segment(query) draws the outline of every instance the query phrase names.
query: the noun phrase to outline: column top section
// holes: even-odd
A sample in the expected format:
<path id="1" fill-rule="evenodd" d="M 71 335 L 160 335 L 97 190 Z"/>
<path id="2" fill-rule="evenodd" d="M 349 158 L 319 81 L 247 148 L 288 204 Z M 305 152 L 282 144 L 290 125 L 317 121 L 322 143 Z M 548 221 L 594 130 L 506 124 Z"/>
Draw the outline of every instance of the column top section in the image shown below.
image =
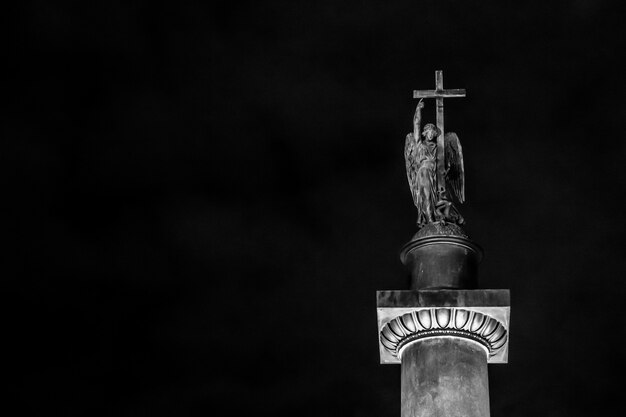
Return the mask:
<path id="1" fill-rule="evenodd" d="M 380 359 L 382 364 L 395 364 L 400 363 L 399 353 L 405 345 L 429 338 L 451 337 L 455 338 L 470 339 L 483 345 L 489 353 L 488 363 L 506 363 L 508 359 L 508 337 L 510 314 L 510 294 L 508 289 L 492 289 L 490 290 L 414 290 L 404 291 L 394 290 L 377 292 L 377 309 Z"/>

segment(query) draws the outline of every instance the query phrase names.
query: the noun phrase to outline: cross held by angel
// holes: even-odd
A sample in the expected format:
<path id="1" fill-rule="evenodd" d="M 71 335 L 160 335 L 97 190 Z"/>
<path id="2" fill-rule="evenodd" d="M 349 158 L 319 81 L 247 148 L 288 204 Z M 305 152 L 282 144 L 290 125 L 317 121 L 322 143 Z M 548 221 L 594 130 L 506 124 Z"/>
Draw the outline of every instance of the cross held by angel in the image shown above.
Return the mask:
<path id="1" fill-rule="evenodd" d="M 465 201 L 464 188 L 464 173 L 462 149 L 458 136 L 454 132 L 443 133 L 443 97 L 461 97 L 465 95 L 465 90 L 443 90 L 442 71 L 436 71 L 436 90 L 414 91 L 414 98 L 421 98 L 417 105 L 413 122 L 413 131 L 406 136 L 405 145 L 405 156 L 407 176 L 413 200 L 418 212 L 417 224 L 419 229 L 429 223 L 444 223 L 448 222 L 460 225 L 465 222 L 452 200 L 452 194 L 460 204 Z M 421 131 L 421 112 L 424 107 L 423 98 L 437 98 L 437 126 L 429 123 Z"/>

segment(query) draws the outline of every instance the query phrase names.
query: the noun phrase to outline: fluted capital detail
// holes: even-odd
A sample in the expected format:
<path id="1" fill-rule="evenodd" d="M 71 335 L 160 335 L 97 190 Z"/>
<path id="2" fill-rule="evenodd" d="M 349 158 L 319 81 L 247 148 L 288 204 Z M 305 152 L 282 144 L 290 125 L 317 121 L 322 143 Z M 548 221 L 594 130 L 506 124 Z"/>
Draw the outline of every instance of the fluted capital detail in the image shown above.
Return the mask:
<path id="1" fill-rule="evenodd" d="M 476 311 L 459 308 L 426 308 L 409 312 L 398 316 L 388 322 L 380 332 L 380 342 L 394 357 L 400 358 L 403 347 L 410 343 L 421 339 L 441 336 L 465 338 L 475 341 L 483 345 L 487 350 L 489 357 L 496 355 L 505 345 L 507 340 L 507 331 L 504 325 L 496 319 L 486 314 Z"/>

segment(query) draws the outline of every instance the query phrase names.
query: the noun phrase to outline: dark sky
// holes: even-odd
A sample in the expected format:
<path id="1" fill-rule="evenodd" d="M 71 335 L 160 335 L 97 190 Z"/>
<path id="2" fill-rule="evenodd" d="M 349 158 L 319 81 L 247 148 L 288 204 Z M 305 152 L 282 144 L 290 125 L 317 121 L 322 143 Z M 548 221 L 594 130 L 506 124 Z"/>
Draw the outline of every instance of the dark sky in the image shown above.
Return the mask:
<path id="1" fill-rule="evenodd" d="M 138 2 L 24 2 L 6 17 L 11 31 L 5 42 L 5 98 L 10 98 L 3 144 L 6 220 L 11 231 L 4 281 L 11 312 L 5 319 L 6 362 L 17 369 L 9 392 L 24 415 L 101 416 L 209 415 L 328 416 L 400 416 L 400 367 L 378 365 L 375 290 L 407 288 L 407 275 L 398 258 L 399 249 L 414 234 L 416 214 L 406 183 L 402 150 L 415 107 L 411 90 L 433 88 L 435 70 L 443 69 L 447 88 L 467 88 L 467 98 L 446 101 L 446 129 L 457 132 L 464 146 L 468 202 L 462 207 L 469 235 L 486 249 L 479 276 L 482 288 L 511 288 L 512 302 L 509 365 L 490 365 L 491 416 L 588 416 L 614 412 L 623 398 L 625 292 L 624 222 L 626 85 L 624 74 L 626 8 L 618 2 L 582 1 L 564 2 L 444 1 L 271 1 L 221 4 Z M 433 103 L 426 103 L 425 121 L 434 120 Z"/>

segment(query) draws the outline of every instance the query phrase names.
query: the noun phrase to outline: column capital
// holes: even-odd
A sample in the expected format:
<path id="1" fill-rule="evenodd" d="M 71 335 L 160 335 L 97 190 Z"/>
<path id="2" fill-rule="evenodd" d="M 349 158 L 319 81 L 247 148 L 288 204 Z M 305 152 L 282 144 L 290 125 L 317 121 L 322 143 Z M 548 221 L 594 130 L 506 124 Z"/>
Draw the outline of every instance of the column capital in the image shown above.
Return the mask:
<path id="1" fill-rule="evenodd" d="M 378 301 L 377 306 L 380 360 L 382 364 L 400 363 L 403 349 L 410 344 L 429 338 L 463 338 L 480 344 L 485 349 L 489 363 L 508 363 L 508 336 L 510 313 L 509 290 L 422 290 L 420 291 L 381 291 L 377 293 Z"/>

